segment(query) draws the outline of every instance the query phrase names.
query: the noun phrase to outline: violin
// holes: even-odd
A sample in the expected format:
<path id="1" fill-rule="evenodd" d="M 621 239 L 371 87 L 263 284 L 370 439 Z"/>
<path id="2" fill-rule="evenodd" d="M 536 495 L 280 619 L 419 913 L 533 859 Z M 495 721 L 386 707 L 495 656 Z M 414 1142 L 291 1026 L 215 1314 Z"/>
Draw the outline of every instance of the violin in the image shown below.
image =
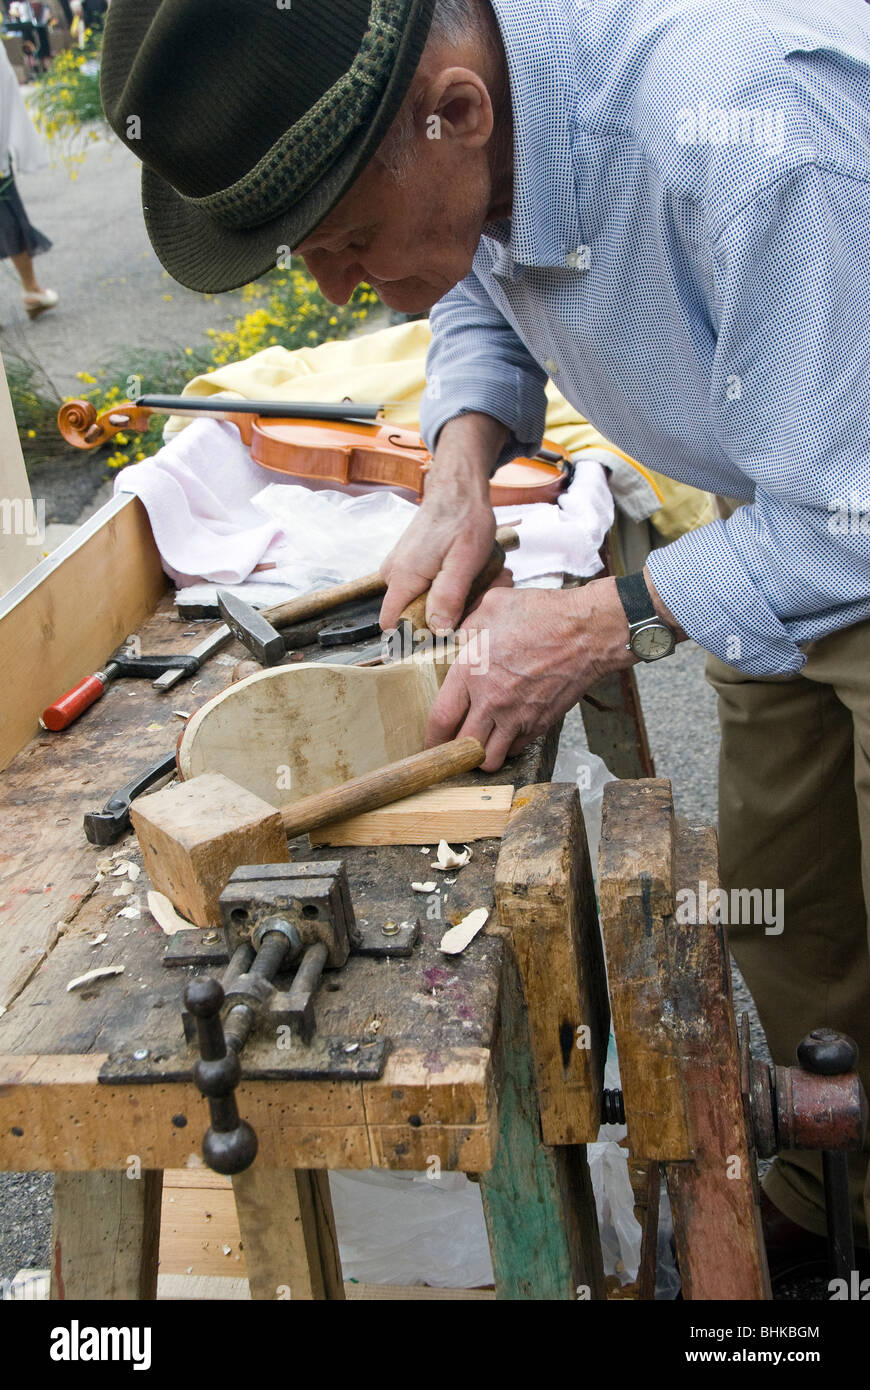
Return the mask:
<path id="1" fill-rule="evenodd" d="M 268 469 L 292 477 L 310 488 L 338 488 L 355 493 L 385 487 L 418 503 L 422 497 L 426 474 L 433 460 L 418 432 L 385 421 L 382 406 L 344 402 L 340 404 L 234 401 L 153 395 L 118 404 L 98 415 L 90 401 L 70 400 L 61 406 L 58 416 L 59 430 L 67 442 L 80 449 L 97 449 L 121 431 L 146 431 L 154 414 L 218 418 L 235 424 L 254 461 Z M 499 468 L 489 482 L 492 506 L 514 506 L 534 502 L 555 502 L 574 474 L 572 460 L 559 447 L 545 441 L 536 457 L 516 460 Z"/>

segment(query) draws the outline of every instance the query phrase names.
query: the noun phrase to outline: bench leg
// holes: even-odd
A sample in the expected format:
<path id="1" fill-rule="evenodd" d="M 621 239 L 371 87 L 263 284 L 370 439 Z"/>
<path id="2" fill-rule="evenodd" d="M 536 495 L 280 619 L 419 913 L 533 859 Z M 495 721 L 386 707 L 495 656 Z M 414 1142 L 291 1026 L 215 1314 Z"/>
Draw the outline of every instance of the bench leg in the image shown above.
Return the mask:
<path id="1" fill-rule="evenodd" d="M 604 1297 L 604 1278 L 594 1199 L 584 1145 L 546 1146 L 543 1141 L 535 1075 L 522 987 L 512 953 L 507 950 L 501 1009 L 501 1037 L 500 1138 L 494 1168 L 480 1177 L 498 1300 L 572 1300 Z"/>
<path id="2" fill-rule="evenodd" d="M 323 1170 L 274 1170 L 254 1167 L 233 1178 L 233 1186 L 252 1299 L 341 1300 L 345 1297 L 327 1173 Z"/>
<path id="3" fill-rule="evenodd" d="M 146 1170 L 136 1179 L 123 1172 L 99 1171 L 55 1174 L 50 1297 L 54 1300 L 155 1300 L 156 1294 L 163 1170 Z"/>

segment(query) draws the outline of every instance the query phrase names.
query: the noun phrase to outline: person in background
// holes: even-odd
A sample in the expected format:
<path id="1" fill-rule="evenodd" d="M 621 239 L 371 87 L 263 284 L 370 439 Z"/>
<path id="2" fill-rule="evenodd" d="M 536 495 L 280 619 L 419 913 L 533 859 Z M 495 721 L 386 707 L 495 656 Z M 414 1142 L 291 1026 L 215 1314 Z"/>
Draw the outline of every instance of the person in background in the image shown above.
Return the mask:
<path id="1" fill-rule="evenodd" d="M 44 289 L 37 280 L 33 262 L 35 256 L 51 249 L 52 242 L 30 223 L 16 186 L 13 168 L 25 172 L 31 172 L 47 162 L 42 145 L 27 112 L 14 71 L 3 47 L 0 59 L 0 259 L 10 259 L 21 279 L 23 304 L 28 316 L 33 319 L 57 305 L 58 296 L 54 289 Z"/>

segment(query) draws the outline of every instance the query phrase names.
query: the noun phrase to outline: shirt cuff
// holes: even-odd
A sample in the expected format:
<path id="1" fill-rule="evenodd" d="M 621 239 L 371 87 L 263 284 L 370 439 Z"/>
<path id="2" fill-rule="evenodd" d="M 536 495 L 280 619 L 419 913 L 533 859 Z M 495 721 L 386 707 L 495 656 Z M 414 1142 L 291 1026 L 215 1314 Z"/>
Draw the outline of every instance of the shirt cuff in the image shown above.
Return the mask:
<path id="1" fill-rule="evenodd" d="M 446 383 L 436 376 L 428 382 L 422 398 L 420 413 L 420 431 L 428 449 L 434 453 L 440 431 L 448 421 L 459 416 L 475 412 L 487 414 L 500 421 L 511 431 L 493 470 L 516 458 L 536 454 L 544 435 L 547 408 L 545 391 L 541 383 L 519 369 L 502 371 L 498 377 L 473 376 Z"/>
<path id="2" fill-rule="evenodd" d="M 723 521 L 715 521 L 649 554 L 647 565 L 660 596 L 689 636 L 718 658 L 751 676 L 762 677 L 800 672 L 807 660 L 740 562 L 730 541 Z"/>

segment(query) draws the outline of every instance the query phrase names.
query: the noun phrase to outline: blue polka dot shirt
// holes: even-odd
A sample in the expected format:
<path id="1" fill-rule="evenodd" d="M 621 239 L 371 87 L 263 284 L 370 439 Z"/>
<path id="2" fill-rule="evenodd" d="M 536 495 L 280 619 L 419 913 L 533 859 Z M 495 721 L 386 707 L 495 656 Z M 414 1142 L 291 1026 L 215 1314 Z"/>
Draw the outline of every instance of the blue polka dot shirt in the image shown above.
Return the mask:
<path id="1" fill-rule="evenodd" d="M 510 427 L 512 439 L 500 462 L 536 447 L 544 431 L 546 378 L 618 448 L 669 476 L 749 504 L 655 552 L 648 562 L 657 588 L 686 631 L 711 652 L 752 676 L 800 671 L 806 659 L 802 645 L 870 617 L 870 5 L 853 0 L 492 0 L 508 58 L 514 123 L 514 201 L 511 219 L 486 225 L 470 275 L 436 306 L 421 425 L 431 448 L 444 422 L 467 411 L 485 411 Z"/>

